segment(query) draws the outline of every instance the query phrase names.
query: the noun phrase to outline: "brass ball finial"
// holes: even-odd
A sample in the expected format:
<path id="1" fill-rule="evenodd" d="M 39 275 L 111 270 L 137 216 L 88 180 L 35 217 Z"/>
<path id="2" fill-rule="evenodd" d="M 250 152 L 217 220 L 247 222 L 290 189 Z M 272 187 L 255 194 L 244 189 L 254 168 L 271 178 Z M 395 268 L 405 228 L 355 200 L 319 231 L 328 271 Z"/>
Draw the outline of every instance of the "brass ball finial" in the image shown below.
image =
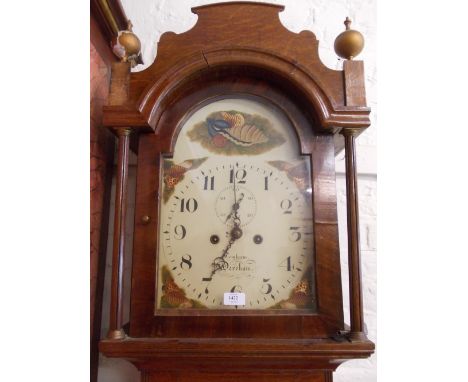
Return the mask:
<path id="1" fill-rule="evenodd" d="M 128 24 L 126 30 L 119 31 L 117 37 L 114 38 L 111 44 L 112 45 L 112 49 L 115 55 L 120 58 L 122 62 L 130 62 L 132 67 L 136 66 L 138 63 L 142 63 L 140 55 L 141 43 L 137 36 L 132 31 L 133 26 L 130 20 L 128 20 Z"/>
<path id="2" fill-rule="evenodd" d="M 350 29 L 351 21 L 347 16 L 344 22 L 346 30 L 339 35 L 335 38 L 334 48 L 337 55 L 345 59 L 350 60 L 354 58 L 363 50 L 364 46 L 364 39 L 363 35 L 359 32 L 355 30 Z"/>

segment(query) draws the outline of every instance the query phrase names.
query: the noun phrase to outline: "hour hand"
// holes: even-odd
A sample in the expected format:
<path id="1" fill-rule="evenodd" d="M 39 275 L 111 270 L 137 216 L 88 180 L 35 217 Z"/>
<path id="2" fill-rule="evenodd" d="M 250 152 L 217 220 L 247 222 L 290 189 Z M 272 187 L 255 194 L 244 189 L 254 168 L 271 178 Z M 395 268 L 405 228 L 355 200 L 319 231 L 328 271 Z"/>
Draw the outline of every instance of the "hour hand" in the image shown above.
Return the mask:
<path id="1" fill-rule="evenodd" d="M 212 271 L 209 278 L 204 278 L 204 281 L 211 281 L 212 276 L 219 270 L 223 269 L 229 265 L 225 259 L 230 249 L 234 242 L 242 237 L 243 233 L 241 229 L 236 222 L 235 225 L 232 229 L 230 233 L 230 238 L 220 257 L 216 257 L 212 263 Z"/>
<path id="2" fill-rule="evenodd" d="M 226 218 L 225 223 L 229 222 L 228 221 L 232 216 L 234 212 L 233 211 L 232 209 L 231 211 Z"/>
<path id="3" fill-rule="evenodd" d="M 239 200 L 232 205 L 231 211 L 228 215 L 225 221 L 225 223 L 227 223 L 229 219 L 234 215 L 232 214 L 237 214 L 238 209 L 240 208 L 240 204 L 244 197 L 244 193 L 241 193 Z"/>

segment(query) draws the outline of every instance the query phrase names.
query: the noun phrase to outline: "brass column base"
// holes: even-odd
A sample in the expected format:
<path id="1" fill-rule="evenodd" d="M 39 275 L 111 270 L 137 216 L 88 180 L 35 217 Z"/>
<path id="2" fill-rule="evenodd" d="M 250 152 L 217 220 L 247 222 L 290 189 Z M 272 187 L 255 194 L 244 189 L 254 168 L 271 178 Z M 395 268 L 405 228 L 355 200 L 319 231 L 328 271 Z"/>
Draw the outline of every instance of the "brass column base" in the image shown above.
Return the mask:
<path id="1" fill-rule="evenodd" d="M 116 340 L 124 339 L 126 338 L 126 334 L 123 329 L 117 329 L 115 330 L 109 330 L 109 331 L 106 338 Z"/>
<path id="2" fill-rule="evenodd" d="M 363 342 L 368 341 L 368 339 L 365 333 L 363 332 L 349 332 L 347 337 L 349 341 L 354 342 Z"/>

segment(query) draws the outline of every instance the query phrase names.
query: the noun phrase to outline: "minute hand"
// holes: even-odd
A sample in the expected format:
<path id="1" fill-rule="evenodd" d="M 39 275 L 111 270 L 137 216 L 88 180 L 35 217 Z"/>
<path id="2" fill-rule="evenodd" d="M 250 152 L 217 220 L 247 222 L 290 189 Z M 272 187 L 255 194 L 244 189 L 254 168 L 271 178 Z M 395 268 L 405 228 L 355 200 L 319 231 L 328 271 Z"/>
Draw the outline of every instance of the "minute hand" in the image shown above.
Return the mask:
<path id="1" fill-rule="evenodd" d="M 212 263 L 212 271 L 210 277 L 210 278 L 219 270 L 223 269 L 223 268 L 227 263 L 225 259 L 231 247 L 235 241 L 239 239 L 242 235 L 242 231 L 239 227 L 237 222 L 235 221 L 234 223 L 235 225 L 233 229 L 231 230 L 230 235 L 230 239 L 226 247 L 222 252 L 221 256 L 215 258 L 213 262 Z"/>
<path id="2" fill-rule="evenodd" d="M 219 270 L 223 269 L 223 267 L 227 265 L 225 258 L 227 255 L 232 245 L 236 239 L 232 235 L 226 247 L 222 252 L 221 256 L 215 258 L 213 262 L 212 263 L 212 270 L 209 278 L 211 279 L 214 274 Z"/>

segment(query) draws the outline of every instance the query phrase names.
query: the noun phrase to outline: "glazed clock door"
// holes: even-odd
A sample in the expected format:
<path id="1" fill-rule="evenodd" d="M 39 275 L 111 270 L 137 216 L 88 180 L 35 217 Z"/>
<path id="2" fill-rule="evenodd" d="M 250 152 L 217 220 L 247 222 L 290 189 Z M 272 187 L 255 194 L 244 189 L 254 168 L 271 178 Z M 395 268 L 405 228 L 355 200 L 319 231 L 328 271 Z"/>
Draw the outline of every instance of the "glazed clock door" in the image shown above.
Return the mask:
<path id="1" fill-rule="evenodd" d="M 308 155 L 301 156 L 297 136 L 291 122 L 284 113 L 271 104 L 255 97 L 239 96 L 213 100 L 203 104 L 191 112 L 180 124 L 174 151 L 171 155 L 162 154 L 159 191 L 159 217 L 156 268 L 155 314 L 178 314 L 182 311 L 203 313 L 214 310 L 286 311 L 299 310 L 316 311 L 311 159 Z"/>

